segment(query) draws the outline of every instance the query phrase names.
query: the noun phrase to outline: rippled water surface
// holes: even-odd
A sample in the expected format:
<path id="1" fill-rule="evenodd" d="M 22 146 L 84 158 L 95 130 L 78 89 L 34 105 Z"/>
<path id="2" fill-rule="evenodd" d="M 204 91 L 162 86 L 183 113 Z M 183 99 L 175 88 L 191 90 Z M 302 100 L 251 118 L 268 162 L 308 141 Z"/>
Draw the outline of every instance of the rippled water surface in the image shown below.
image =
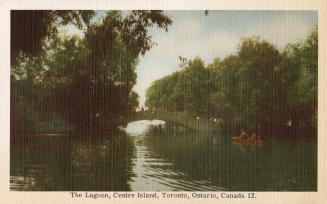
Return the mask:
<path id="1" fill-rule="evenodd" d="M 97 135 L 55 136 L 38 136 L 28 139 L 15 141 L 11 146 L 11 172 L 10 188 L 13 190 L 44 191 L 54 190 L 63 191 L 81 190 L 90 191 L 227 191 L 316 191 L 317 167 L 316 145 L 313 141 L 277 140 L 265 141 L 264 146 L 249 146 L 232 144 L 230 138 L 217 132 L 206 133 L 191 131 L 183 127 L 171 124 L 158 120 L 144 120 L 130 123 L 119 131 L 108 131 Z"/>

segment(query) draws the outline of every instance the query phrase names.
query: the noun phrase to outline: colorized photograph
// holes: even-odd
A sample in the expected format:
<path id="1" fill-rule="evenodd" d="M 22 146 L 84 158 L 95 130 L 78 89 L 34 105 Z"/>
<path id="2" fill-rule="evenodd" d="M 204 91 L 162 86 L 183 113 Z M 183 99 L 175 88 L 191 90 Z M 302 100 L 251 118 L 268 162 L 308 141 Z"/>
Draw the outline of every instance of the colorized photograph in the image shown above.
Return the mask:
<path id="1" fill-rule="evenodd" d="M 10 191 L 150 191 L 154 192 L 179 191 L 317 192 L 317 161 L 318 51 L 318 11 L 308 10 L 125 10 L 11 10 L 10 17 Z"/>

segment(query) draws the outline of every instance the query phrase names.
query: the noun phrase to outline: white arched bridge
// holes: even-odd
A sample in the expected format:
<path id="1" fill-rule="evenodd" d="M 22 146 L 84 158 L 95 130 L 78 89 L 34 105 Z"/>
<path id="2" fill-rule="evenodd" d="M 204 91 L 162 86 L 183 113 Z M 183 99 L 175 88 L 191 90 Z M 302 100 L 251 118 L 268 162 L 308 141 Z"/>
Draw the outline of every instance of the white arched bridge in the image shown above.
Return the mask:
<path id="1" fill-rule="evenodd" d="M 155 119 L 173 123 L 187 127 L 187 128 L 199 131 L 210 131 L 220 126 L 221 124 L 221 120 L 212 118 L 202 118 L 197 116 L 193 116 L 189 114 L 181 112 L 162 112 L 140 111 L 130 115 L 127 122 L 132 122 L 140 120 L 153 120 Z"/>

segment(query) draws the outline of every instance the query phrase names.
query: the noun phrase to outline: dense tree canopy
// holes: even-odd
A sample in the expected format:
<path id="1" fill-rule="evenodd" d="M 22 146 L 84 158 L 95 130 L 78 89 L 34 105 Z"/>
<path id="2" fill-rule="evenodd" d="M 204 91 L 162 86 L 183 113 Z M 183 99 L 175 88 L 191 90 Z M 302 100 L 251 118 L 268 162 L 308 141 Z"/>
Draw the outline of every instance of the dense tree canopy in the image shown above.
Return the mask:
<path id="1" fill-rule="evenodd" d="M 131 11 L 124 13 L 117 11 L 103 12 L 100 17 L 95 11 L 11 11 L 11 18 L 11 115 L 12 131 L 47 131 L 52 128 L 57 130 L 64 129 L 95 129 L 100 127 L 115 126 L 123 121 L 125 116 L 138 106 L 138 96 L 132 89 L 136 82 L 136 66 L 140 55 L 144 54 L 155 44 L 148 32 L 149 27 L 156 26 L 167 30 L 172 20 L 161 11 Z M 268 42 L 257 37 L 244 38 L 240 43 L 237 52 L 222 59 L 217 58 L 210 64 L 206 66 L 200 58 L 189 60 L 181 57 L 181 70 L 154 82 L 147 92 L 146 105 L 153 110 L 180 111 L 202 116 L 223 119 L 225 129 L 234 133 L 243 130 L 263 135 L 284 135 L 292 132 L 296 135 L 315 135 L 317 128 L 317 115 L 318 33 L 316 28 L 302 41 L 287 46 L 282 52 Z M 83 33 L 83 37 L 73 36 L 58 33 L 59 26 L 75 26 Z"/>
<path id="2" fill-rule="evenodd" d="M 51 37 L 55 36 L 58 32 L 58 25 L 63 25 L 72 24 L 78 28 L 82 30 L 90 24 L 90 20 L 94 17 L 95 13 L 94 11 L 75 11 L 63 10 L 59 11 L 37 10 L 12 10 L 11 13 L 11 63 L 14 64 L 17 57 L 21 51 L 32 56 L 36 56 L 41 52 L 42 48 L 42 44 L 43 40 L 47 37 Z"/>
<path id="3" fill-rule="evenodd" d="M 93 11 L 13 11 L 12 16 L 13 37 L 12 56 L 12 75 L 11 114 L 12 130 L 16 133 L 20 131 L 49 131 L 49 127 L 54 127 L 58 132 L 58 123 L 71 125 L 65 128 L 70 130 L 72 126 L 79 130 L 88 130 L 102 127 L 115 126 L 122 121 L 127 114 L 138 106 L 137 95 L 132 89 L 137 80 L 135 70 L 139 56 L 149 50 L 154 44 L 147 31 L 152 26 L 167 29 L 171 22 L 170 18 L 159 11 L 131 11 L 125 16 L 119 11 L 110 11 L 104 14 L 100 19 L 95 16 Z M 70 22 L 85 33 L 84 37 L 59 35 L 56 31 L 60 25 L 66 25 Z M 36 34 L 20 32 L 24 27 L 31 29 L 31 24 L 40 23 L 36 28 Z M 22 42 L 28 39 L 30 34 L 33 39 L 28 43 Z M 23 24 L 20 28 L 14 23 Z M 27 18 L 26 23 L 21 19 Z"/>
<path id="4" fill-rule="evenodd" d="M 236 53 L 221 60 L 217 58 L 206 67 L 199 57 L 189 61 L 181 57 L 181 70 L 154 82 L 147 92 L 146 105 L 152 110 L 184 111 L 198 115 L 223 119 L 225 130 L 230 130 L 235 134 L 242 129 L 251 132 L 266 136 L 277 136 L 295 133 L 292 135 L 315 135 L 317 130 L 316 124 L 317 118 L 317 56 L 318 34 L 315 28 L 307 38 L 298 43 L 289 45 L 281 52 L 270 43 L 257 37 L 251 37 L 242 40 Z"/>

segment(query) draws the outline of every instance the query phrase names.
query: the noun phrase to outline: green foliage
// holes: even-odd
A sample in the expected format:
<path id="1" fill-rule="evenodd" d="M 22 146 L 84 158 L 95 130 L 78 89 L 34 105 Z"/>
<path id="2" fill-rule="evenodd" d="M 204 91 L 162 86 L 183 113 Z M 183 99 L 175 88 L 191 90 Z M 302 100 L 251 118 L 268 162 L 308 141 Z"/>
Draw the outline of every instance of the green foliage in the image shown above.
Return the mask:
<path id="1" fill-rule="evenodd" d="M 208 87 L 208 82 L 209 72 L 205 67 L 203 62 L 200 58 L 196 58 L 196 59 L 188 61 L 185 67 L 183 67 L 181 71 L 169 76 L 163 78 L 154 82 L 152 86 L 148 89 L 147 94 L 147 98 L 146 105 L 150 107 L 150 108 L 170 110 L 184 111 L 197 114 L 203 113 L 207 112 L 205 104 L 207 103 L 206 97 L 208 94 L 205 87 Z"/>
<path id="2" fill-rule="evenodd" d="M 217 58 L 213 63 L 205 67 L 201 59 L 188 60 L 180 56 L 181 70 L 154 82 L 147 92 L 146 104 L 151 109 L 175 111 L 183 111 L 200 116 L 219 118 L 223 119 L 225 129 L 235 134 L 242 129 L 256 134 L 277 136 L 291 133 L 306 135 L 316 135 L 317 103 L 317 55 L 318 35 L 317 30 L 313 30 L 307 38 L 299 43 L 287 46 L 282 53 L 271 44 L 257 37 L 251 37 L 242 40 L 236 53 L 221 60 Z"/>
<path id="3" fill-rule="evenodd" d="M 132 11 L 127 16 L 123 17 L 120 11 L 108 11 L 101 21 L 93 20 L 93 12 L 66 11 L 68 12 L 46 12 L 45 19 L 49 18 L 61 25 L 72 23 L 77 27 L 85 30 L 85 37 L 81 38 L 74 36 L 60 36 L 49 32 L 44 34 L 48 38 L 33 43 L 42 44 L 42 49 L 32 55 L 30 51 L 22 49 L 19 56 L 15 59 L 16 63 L 12 64 L 12 90 L 17 90 L 12 92 L 11 104 L 12 110 L 12 131 L 19 129 L 23 131 L 42 131 L 48 126 L 44 121 L 52 126 L 67 124 L 68 129 L 73 126 L 78 130 L 91 130 L 103 127 L 116 126 L 123 121 L 123 117 L 129 112 L 135 110 L 138 105 L 138 95 L 131 90 L 136 82 L 135 70 L 139 54 L 144 54 L 153 44 L 147 32 L 149 27 L 156 25 L 160 28 L 166 29 L 172 21 L 160 11 L 142 11 L 138 12 Z M 21 13 L 12 13 L 21 16 L 27 15 L 25 12 Z M 44 120 L 37 119 L 41 115 Z M 30 127 L 23 130 L 24 125 Z M 24 95 L 19 94 L 24 89 Z"/>
<path id="4" fill-rule="evenodd" d="M 58 31 L 58 25 L 66 25 L 71 24 L 75 26 L 80 30 L 84 29 L 89 26 L 91 20 L 95 15 L 95 11 L 80 11 L 62 10 L 58 11 L 42 10 L 12 10 L 11 13 L 11 61 L 12 65 L 15 65 L 17 56 L 22 52 L 26 55 L 34 57 L 38 56 L 42 50 L 43 41 L 47 38 L 51 38 L 57 35 Z"/>
<path id="5" fill-rule="evenodd" d="M 300 42 L 294 45 L 290 45 L 283 53 L 286 57 L 283 63 L 283 67 L 285 71 L 288 75 L 287 79 L 288 79 L 289 86 L 288 93 L 289 93 L 288 102 L 290 105 L 291 112 L 290 113 L 291 117 L 294 118 L 294 122 L 299 125 L 303 129 L 312 128 L 316 133 L 317 129 L 317 110 L 318 88 L 318 31 L 316 27 L 310 34 L 307 38 Z"/>

